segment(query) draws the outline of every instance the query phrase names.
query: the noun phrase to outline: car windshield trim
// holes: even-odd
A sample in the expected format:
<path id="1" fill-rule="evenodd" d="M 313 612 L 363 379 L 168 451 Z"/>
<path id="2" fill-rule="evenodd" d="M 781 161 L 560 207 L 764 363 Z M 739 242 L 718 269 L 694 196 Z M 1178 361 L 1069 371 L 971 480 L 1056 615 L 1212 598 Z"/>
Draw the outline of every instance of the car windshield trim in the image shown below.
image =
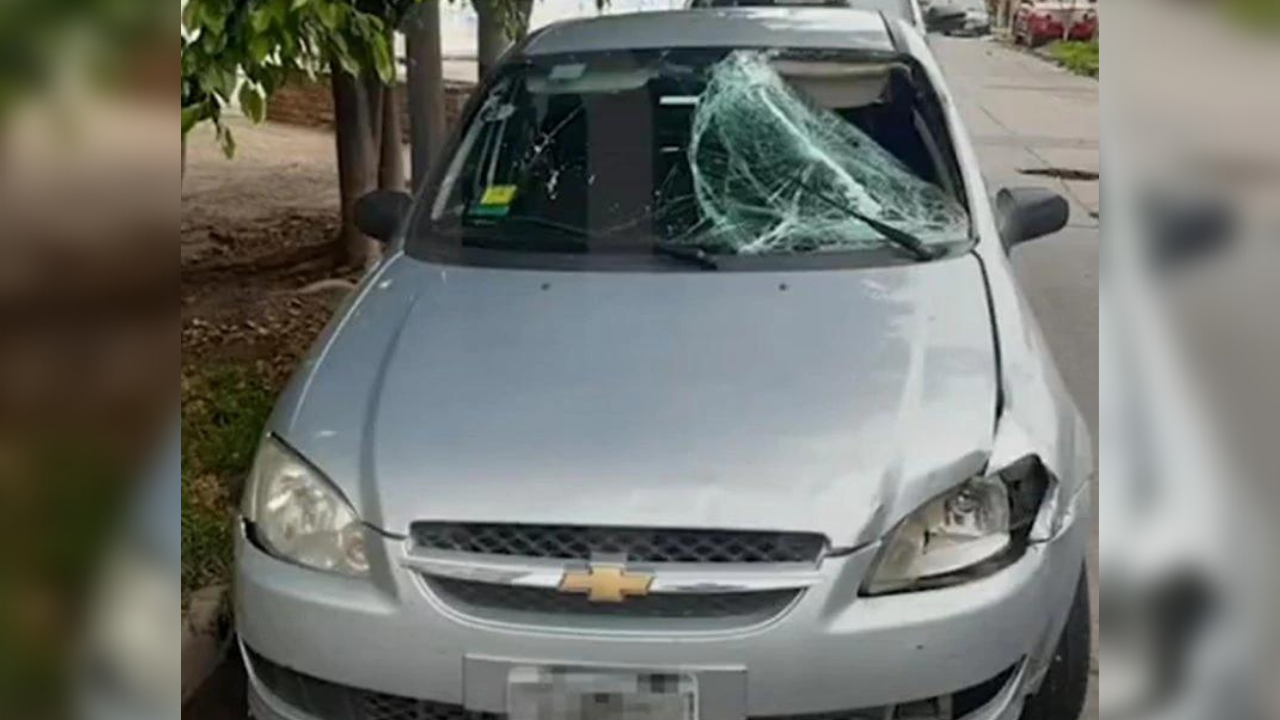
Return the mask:
<path id="1" fill-rule="evenodd" d="M 463 245 L 451 244 L 425 245 L 411 257 L 430 264 L 494 269 L 611 272 L 670 272 L 703 273 L 710 269 L 697 262 L 687 262 L 653 252 L 651 246 L 636 246 L 633 252 L 617 253 L 584 253 L 564 246 L 554 250 L 526 251 L 503 247 L 495 240 L 488 242 L 481 240 Z M 717 267 L 710 274 L 748 272 L 835 271 L 946 263 L 973 253 L 973 243 L 960 240 L 939 247 L 938 257 L 926 264 L 918 262 L 891 245 L 864 250 L 801 254 L 741 255 L 707 252 Z"/>
<path id="2" fill-rule="evenodd" d="M 513 92 L 526 91 L 533 73 L 542 73 L 537 82 L 546 88 L 547 78 L 557 74 L 574 92 L 549 93 L 536 98 L 539 110 L 554 103 L 581 102 L 573 112 L 549 119 L 537 142 L 530 143 L 524 156 L 530 164 L 545 163 L 548 155 L 563 154 L 565 149 L 552 147 L 564 133 L 570 144 L 581 142 L 580 119 L 596 95 L 575 95 L 576 87 L 595 87 L 602 97 L 616 98 L 643 86 L 636 78 L 660 77 L 665 84 L 660 91 L 650 90 L 656 107 L 698 113 L 705 102 L 706 83 L 699 84 L 699 71 L 705 74 L 712 63 L 704 60 L 701 68 L 689 56 L 719 56 L 718 63 L 735 54 L 754 53 L 770 62 L 785 61 L 787 65 L 824 62 L 837 68 L 872 68 L 874 72 L 920 77 L 923 70 L 911 56 L 895 53 L 812 49 L 684 48 L 676 50 L 617 51 L 522 58 L 503 67 L 472 102 L 466 120 L 451 143 L 449 160 L 425 187 L 416 211 L 407 247 L 410 255 L 422 255 L 425 247 L 442 244 L 457 245 L 470 236 L 483 235 L 489 248 L 496 246 L 493 236 L 517 231 L 516 224 L 528 226 L 525 234 L 542 233 L 562 250 L 570 237 L 569 228 L 587 242 L 577 254 L 592 257 L 608 255 L 633 255 L 638 265 L 653 266 L 655 245 L 701 245 L 718 251 L 721 246 L 718 236 L 700 237 L 716 218 L 701 217 L 695 225 L 678 229 L 656 225 L 658 214 L 608 217 L 587 216 L 591 223 L 580 225 L 550 217 L 530 216 L 528 210 L 502 206 L 507 189 L 497 153 L 483 151 L 500 145 L 505 149 L 504 138 L 490 130 L 490 126 L 519 125 L 516 113 L 529 111 L 508 101 Z M 938 187 L 955 209 L 947 211 L 954 219 L 945 234 L 912 232 L 912 215 L 895 211 L 859 224 L 850 224 L 860 217 L 865 221 L 871 212 L 833 212 L 830 196 L 808 199 L 833 216 L 814 233 L 802 228 L 785 237 L 797 238 L 795 245 L 753 246 L 740 242 L 723 244 L 726 252 L 711 252 L 717 256 L 734 253 L 771 259 L 800 254 L 824 254 L 840 264 L 850 253 L 869 252 L 890 246 L 898 240 L 885 237 L 884 225 L 900 229 L 905 237 L 922 237 L 948 254 L 957 246 L 973 244 L 973 227 L 957 158 L 951 155 L 950 126 L 935 122 L 928 141 L 938 161 Z M 707 195 L 689 192 L 664 198 L 663 211 L 691 206 L 705 212 Z M 777 208 L 746 204 L 734 206 L 730 196 L 727 208 L 752 223 L 761 210 L 771 211 Z M 596 60 L 607 69 L 605 60 L 617 62 L 619 56 L 625 61 L 609 77 L 580 69 Z M 690 149 L 674 144 L 669 149 L 661 136 L 654 135 L 652 152 L 686 156 Z M 492 217 L 481 217 L 475 212 L 486 192 L 493 195 L 494 206 L 481 208 Z M 919 183 L 922 187 L 929 182 L 895 169 L 897 182 Z M 455 193 L 460 184 L 472 182 L 470 206 Z M 815 115 L 826 123 L 833 112 L 820 107 L 802 119 L 810 122 Z M 760 60 L 742 63 L 757 72 L 765 65 Z M 513 246 L 525 245 L 524 251 L 550 255 L 533 249 L 528 242 L 512 242 Z M 927 81 L 918 94 L 925 97 L 934 95 Z M 738 219 L 725 223 L 718 230 L 739 228 Z M 670 258 L 655 258 L 658 262 L 673 265 Z M 728 265 L 736 269 L 750 263 L 736 262 Z M 624 89 L 613 93 L 608 82 Z M 818 177 L 817 184 L 830 183 L 828 178 Z M 688 90 L 675 92 L 687 80 Z M 554 184 L 556 173 L 544 176 Z M 844 190 L 834 197 L 850 198 Z M 655 181 L 655 197 L 662 187 Z M 781 225 L 774 217 L 771 227 Z M 803 77 L 801 82 L 818 82 Z M 808 217 L 800 212 L 791 217 Z M 876 149 L 888 152 L 872 141 Z"/>

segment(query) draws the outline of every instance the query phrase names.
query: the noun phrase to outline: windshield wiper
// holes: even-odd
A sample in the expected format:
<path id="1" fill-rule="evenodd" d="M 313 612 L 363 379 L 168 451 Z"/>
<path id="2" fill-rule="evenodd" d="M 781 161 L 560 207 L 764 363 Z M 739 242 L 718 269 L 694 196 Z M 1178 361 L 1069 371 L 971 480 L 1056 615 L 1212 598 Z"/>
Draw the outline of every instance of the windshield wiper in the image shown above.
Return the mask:
<path id="1" fill-rule="evenodd" d="M 910 253 L 919 261 L 930 261 L 938 258 L 946 251 L 930 246 L 914 234 L 867 215 L 847 204 L 832 198 L 822 191 L 808 185 L 797 177 L 795 183 L 835 209 L 866 224 L 878 232 L 887 240 Z"/>
<path id="2" fill-rule="evenodd" d="M 697 266 L 705 270 L 719 270 L 719 263 L 715 258 L 704 246 L 666 242 L 655 242 L 652 246 L 653 253 L 659 255 L 683 261 Z"/>

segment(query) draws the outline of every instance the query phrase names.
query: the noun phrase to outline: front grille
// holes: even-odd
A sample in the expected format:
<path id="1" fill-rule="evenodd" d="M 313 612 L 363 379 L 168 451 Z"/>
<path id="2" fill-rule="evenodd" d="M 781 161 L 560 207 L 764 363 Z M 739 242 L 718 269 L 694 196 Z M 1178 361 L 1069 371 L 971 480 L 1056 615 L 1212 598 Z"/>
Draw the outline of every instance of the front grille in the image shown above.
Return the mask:
<path id="1" fill-rule="evenodd" d="M 517 587 L 435 577 L 428 581 L 435 592 L 453 605 L 492 611 L 536 613 L 546 615 L 563 615 L 660 619 L 714 619 L 735 618 L 764 619 L 782 613 L 798 596 L 800 591 L 792 590 L 771 591 L 679 594 L 655 594 L 627 599 L 621 603 L 592 603 L 585 595 L 567 594 L 554 589 Z"/>
<path id="2" fill-rule="evenodd" d="M 826 545 L 825 537 L 817 534 L 767 532 L 573 526 L 420 522 L 413 525 L 411 532 L 418 546 L 429 549 L 490 555 L 571 560 L 588 560 L 599 555 L 622 556 L 631 563 L 817 563 Z"/>
<path id="3" fill-rule="evenodd" d="M 458 705 L 421 700 L 355 689 L 308 676 L 272 662 L 250 649 L 246 649 L 255 675 L 272 694 L 291 706 L 321 720 L 501 720 L 501 715 L 469 711 Z"/>

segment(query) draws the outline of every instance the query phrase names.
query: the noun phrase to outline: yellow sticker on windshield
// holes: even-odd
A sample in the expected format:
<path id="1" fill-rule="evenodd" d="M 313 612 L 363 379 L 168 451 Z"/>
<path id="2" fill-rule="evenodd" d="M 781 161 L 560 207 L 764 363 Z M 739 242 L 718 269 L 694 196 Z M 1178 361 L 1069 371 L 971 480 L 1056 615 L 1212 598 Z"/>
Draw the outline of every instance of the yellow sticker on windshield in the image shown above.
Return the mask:
<path id="1" fill-rule="evenodd" d="M 482 196 L 479 205 L 487 207 L 505 207 L 510 205 L 516 194 L 517 190 L 517 186 L 513 185 L 494 185 L 487 188 Z"/>

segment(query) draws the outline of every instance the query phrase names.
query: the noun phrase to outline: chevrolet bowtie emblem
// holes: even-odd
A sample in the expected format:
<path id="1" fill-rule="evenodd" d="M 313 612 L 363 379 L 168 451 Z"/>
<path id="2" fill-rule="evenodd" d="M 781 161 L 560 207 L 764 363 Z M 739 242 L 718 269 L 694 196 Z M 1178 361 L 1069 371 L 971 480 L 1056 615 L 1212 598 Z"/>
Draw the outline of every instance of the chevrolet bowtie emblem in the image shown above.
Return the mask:
<path id="1" fill-rule="evenodd" d="M 588 571 L 572 570 L 568 571 L 563 575 L 559 588 L 560 592 L 586 594 L 591 603 L 620 603 L 629 597 L 640 597 L 648 595 L 653 579 L 652 575 L 641 573 L 628 573 L 623 567 L 614 565 L 592 565 Z"/>

